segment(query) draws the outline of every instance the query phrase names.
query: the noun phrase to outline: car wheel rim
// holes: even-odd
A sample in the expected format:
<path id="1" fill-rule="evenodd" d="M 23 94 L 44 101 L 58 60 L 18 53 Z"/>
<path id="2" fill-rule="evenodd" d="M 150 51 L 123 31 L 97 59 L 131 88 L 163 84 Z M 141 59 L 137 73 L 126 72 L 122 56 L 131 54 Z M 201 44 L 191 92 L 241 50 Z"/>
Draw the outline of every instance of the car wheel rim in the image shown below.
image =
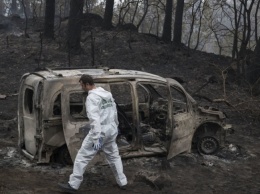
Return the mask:
<path id="1" fill-rule="evenodd" d="M 218 143 L 217 139 L 216 139 L 213 137 L 204 137 L 199 141 L 198 148 L 199 152 L 205 154 L 213 154 L 217 151 L 219 147 L 219 143 Z"/>

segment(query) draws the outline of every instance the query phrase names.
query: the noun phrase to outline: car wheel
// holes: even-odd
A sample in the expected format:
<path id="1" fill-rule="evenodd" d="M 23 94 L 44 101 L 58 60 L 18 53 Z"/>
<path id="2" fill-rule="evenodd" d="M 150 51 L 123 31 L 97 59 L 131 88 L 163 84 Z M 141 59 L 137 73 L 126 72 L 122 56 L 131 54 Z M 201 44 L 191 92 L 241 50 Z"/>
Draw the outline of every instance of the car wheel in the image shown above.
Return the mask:
<path id="1" fill-rule="evenodd" d="M 57 162 L 62 164 L 65 165 L 71 165 L 73 164 L 70 154 L 66 145 L 63 146 L 58 149 L 60 150 L 57 150 L 57 156 L 56 154 Z"/>
<path id="2" fill-rule="evenodd" d="M 213 136 L 205 136 L 201 138 L 200 138 L 197 144 L 197 148 L 199 153 L 209 155 L 213 154 L 217 152 L 219 148 L 219 143 L 217 139 Z"/>

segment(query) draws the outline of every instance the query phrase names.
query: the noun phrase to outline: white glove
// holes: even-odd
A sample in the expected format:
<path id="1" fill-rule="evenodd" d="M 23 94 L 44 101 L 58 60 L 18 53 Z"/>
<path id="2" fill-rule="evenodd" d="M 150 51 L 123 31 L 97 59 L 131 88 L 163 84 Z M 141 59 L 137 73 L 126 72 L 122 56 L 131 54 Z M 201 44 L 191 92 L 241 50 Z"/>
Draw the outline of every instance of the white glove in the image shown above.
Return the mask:
<path id="1" fill-rule="evenodd" d="M 103 139 L 101 136 L 98 140 L 94 141 L 93 146 L 94 150 L 100 150 L 102 147 L 103 143 Z"/>

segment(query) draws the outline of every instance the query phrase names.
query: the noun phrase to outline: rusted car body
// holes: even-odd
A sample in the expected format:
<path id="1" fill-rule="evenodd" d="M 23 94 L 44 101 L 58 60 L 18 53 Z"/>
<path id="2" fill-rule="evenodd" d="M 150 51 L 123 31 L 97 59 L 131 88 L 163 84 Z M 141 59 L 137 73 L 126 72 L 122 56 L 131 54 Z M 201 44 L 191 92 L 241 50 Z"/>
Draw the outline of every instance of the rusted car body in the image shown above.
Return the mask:
<path id="1" fill-rule="evenodd" d="M 89 121 L 86 115 L 85 108 L 85 102 L 87 93 L 83 92 L 79 83 L 79 79 L 82 74 L 88 74 L 93 76 L 97 87 L 102 87 L 107 90 L 112 92 L 114 98 L 117 104 L 119 120 L 119 130 L 118 143 L 120 154 L 123 158 L 164 154 L 169 159 L 180 153 L 186 152 L 190 152 L 194 144 L 200 153 L 207 154 L 215 154 L 219 148 L 224 145 L 226 133 L 232 126 L 225 124 L 225 115 L 219 110 L 208 107 L 199 107 L 196 102 L 177 81 L 169 78 L 165 78 L 145 72 L 137 71 L 114 69 L 68 69 L 52 70 L 48 69 L 23 75 L 20 82 L 20 87 L 18 101 L 18 115 L 19 147 L 22 153 L 31 159 L 35 160 L 39 163 L 49 163 L 53 157 L 58 158 L 64 163 L 68 163 L 71 159 L 73 161 L 80 146 L 89 129 L 88 126 Z"/>

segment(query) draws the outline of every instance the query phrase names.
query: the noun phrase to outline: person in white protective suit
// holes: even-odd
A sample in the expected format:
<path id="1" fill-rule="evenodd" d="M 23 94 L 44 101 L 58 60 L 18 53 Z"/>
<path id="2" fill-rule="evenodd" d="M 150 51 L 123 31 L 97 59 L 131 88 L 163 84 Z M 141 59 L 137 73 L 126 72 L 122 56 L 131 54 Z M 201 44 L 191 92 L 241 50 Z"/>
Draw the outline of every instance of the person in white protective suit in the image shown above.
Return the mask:
<path id="1" fill-rule="evenodd" d="M 66 184 L 59 183 L 60 187 L 67 192 L 74 192 L 78 190 L 83 179 L 83 175 L 89 163 L 100 149 L 105 153 L 105 157 L 111 168 L 115 177 L 117 183 L 121 189 L 124 189 L 127 184 L 127 179 L 123 171 L 123 167 L 121 159 L 116 142 L 116 138 L 118 133 L 118 122 L 116 105 L 113 98 L 111 93 L 107 91 L 100 87 L 96 87 L 92 77 L 88 75 L 82 75 L 79 81 L 84 91 L 88 91 L 88 95 L 86 101 L 86 109 L 91 128 L 88 134 L 83 141 L 80 150 L 79 150 L 75 159 L 73 168 L 73 172 L 70 176 L 69 182 Z"/>

